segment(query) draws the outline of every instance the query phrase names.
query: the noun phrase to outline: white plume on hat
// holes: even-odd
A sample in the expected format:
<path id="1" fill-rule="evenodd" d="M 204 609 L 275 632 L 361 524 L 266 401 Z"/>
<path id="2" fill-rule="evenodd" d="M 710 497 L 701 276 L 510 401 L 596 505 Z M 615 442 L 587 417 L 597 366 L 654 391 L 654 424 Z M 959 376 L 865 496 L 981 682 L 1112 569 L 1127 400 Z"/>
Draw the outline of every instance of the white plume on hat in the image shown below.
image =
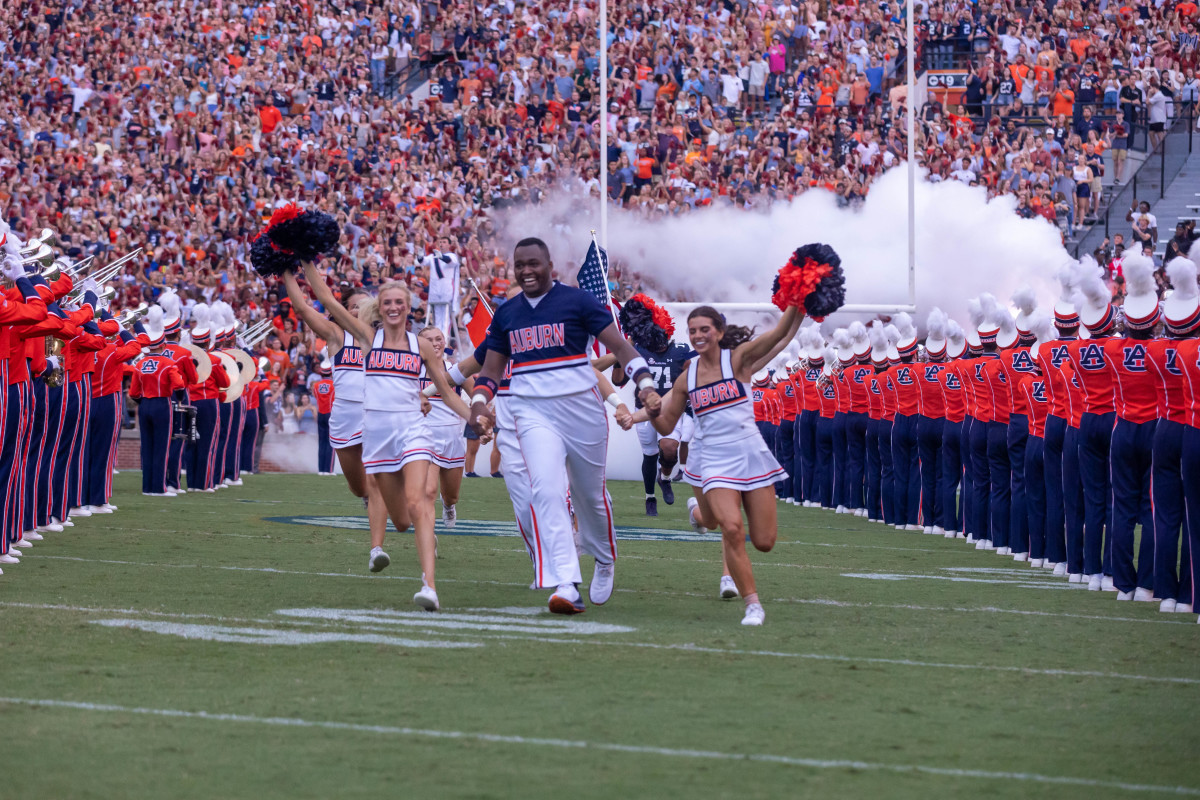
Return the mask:
<path id="1" fill-rule="evenodd" d="M 926 350 L 932 352 L 939 353 L 945 348 L 947 325 L 949 321 L 948 315 L 939 308 L 934 307 L 930 312 L 927 318 L 926 325 L 927 329 Z"/>
<path id="2" fill-rule="evenodd" d="M 164 312 L 160 305 L 155 304 L 149 307 L 145 320 L 144 325 L 145 330 L 152 342 L 161 339 L 164 334 Z"/>
<path id="3" fill-rule="evenodd" d="M 1197 282 L 1197 264 L 1189 258 L 1175 257 L 1166 266 L 1166 272 L 1174 289 L 1163 305 L 1164 314 L 1169 323 L 1185 322 L 1194 314 L 1200 301 L 1200 289 Z"/>
<path id="4" fill-rule="evenodd" d="M 899 352 L 897 348 L 897 344 L 901 338 L 901 333 L 895 324 L 889 324 L 884 327 L 884 333 L 888 343 L 888 356 L 889 360 L 900 360 Z"/>
<path id="5" fill-rule="evenodd" d="M 899 333 L 900 339 L 902 341 L 915 337 L 917 333 L 911 315 L 905 312 L 899 312 L 893 319 L 893 323 L 896 327 Z"/>
<path id="6" fill-rule="evenodd" d="M 1036 309 L 1028 318 L 1028 329 L 1036 338 L 1035 342 L 1031 345 L 1030 350 L 1031 355 L 1036 358 L 1040 347 L 1056 339 L 1056 333 L 1051 316 L 1041 309 Z"/>
<path id="7" fill-rule="evenodd" d="M 853 346 L 855 356 L 860 358 L 867 355 L 870 352 L 871 346 L 869 335 L 866 327 L 861 321 L 854 321 L 849 325 L 848 330 Z"/>
<path id="8" fill-rule="evenodd" d="M 826 374 L 830 373 L 832 366 L 837 360 L 837 352 L 835 348 L 832 344 L 827 344 L 823 349 L 823 355 L 825 363 L 824 370 Z"/>
<path id="9" fill-rule="evenodd" d="M 884 325 L 877 321 L 872 323 L 868 330 L 868 335 L 871 347 L 871 354 L 872 360 L 880 362 L 886 361 L 888 350 L 888 343 Z"/>
<path id="10" fill-rule="evenodd" d="M 1035 291 L 1031 285 L 1027 283 L 1018 288 L 1011 297 L 1013 305 L 1019 310 L 1015 322 L 1017 329 L 1023 333 L 1030 333 L 1029 318 L 1038 305 Z"/>
<path id="11" fill-rule="evenodd" d="M 1074 304 L 1080 309 L 1081 320 L 1085 326 L 1098 323 L 1109 313 L 1112 295 L 1102 278 L 1103 271 L 1092 257 L 1086 256 L 1079 261 L 1075 272 L 1076 278 L 1077 293 L 1073 300 Z"/>
<path id="12" fill-rule="evenodd" d="M 972 298 L 967 301 L 967 309 L 968 317 L 971 323 L 971 328 L 978 329 L 984 322 L 986 316 L 983 304 L 982 297 L 978 298 Z"/>
<path id="13" fill-rule="evenodd" d="M 951 319 L 947 321 L 946 328 L 947 354 L 948 358 L 957 358 L 963 355 L 966 350 L 966 337 L 965 332 L 961 326 L 957 321 Z"/>
<path id="14" fill-rule="evenodd" d="M 3 219 L 0 219 L 0 238 L 4 238 L 4 252 L 5 256 L 10 256 L 20 260 L 21 256 L 20 252 L 23 246 L 23 242 L 20 238 Z"/>

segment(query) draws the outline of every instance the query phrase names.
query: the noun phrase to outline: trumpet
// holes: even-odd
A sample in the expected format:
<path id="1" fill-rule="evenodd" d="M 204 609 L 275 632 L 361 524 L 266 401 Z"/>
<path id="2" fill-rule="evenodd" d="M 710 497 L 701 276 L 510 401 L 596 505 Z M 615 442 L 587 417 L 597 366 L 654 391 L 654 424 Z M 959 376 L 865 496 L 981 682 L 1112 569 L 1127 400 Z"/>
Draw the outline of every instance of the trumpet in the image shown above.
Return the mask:
<path id="1" fill-rule="evenodd" d="M 94 258 L 94 256 L 89 256 L 79 261 L 72 263 L 64 257 L 60 257 L 56 262 L 59 266 L 61 271 L 74 279 L 78 277 L 83 273 L 87 266 Z"/>
<path id="2" fill-rule="evenodd" d="M 44 246 L 51 248 L 59 246 L 58 234 L 53 230 L 45 227 L 38 236 L 30 239 L 26 243 L 21 249 L 23 255 L 28 251 L 30 252 L 35 251 Z"/>
<path id="3" fill-rule="evenodd" d="M 94 274 L 87 277 L 97 285 L 102 285 L 113 279 L 121 272 L 123 265 L 131 260 L 143 251 L 139 248 L 101 268 Z M 77 296 L 76 302 L 81 302 L 84 292 L 83 288 L 77 288 L 72 292 L 72 296 Z M 91 257 L 73 266 L 77 269 L 81 269 L 81 265 L 88 261 Z"/>
<path id="4" fill-rule="evenodd" d="M 45 244 L 41 244 L 33 249 L 23 249 L 21 252 L 21 262 L 23 266 L 39 265 L 44 269 L 49 269 L 55 264 L 56 258 L 52 249 Z"/>
<path id="5" fill-rule="evenodd" d="M 45 378 L 46 385 L 51 388 L 61 388 L 65 382 L 65 370 L 62 364 L 62 356 L 64 345 L 62 341 L 53 336 L 45 336 L 44 341 L 44 354 L 47 359 L 54 358 L 58 361 L 59 366 L 49 372 Z"/>
<path id="6" fill-rule="evenodd" d="M 249 347 L 254 347 L 270 335 L 273 329 L 272 321 L 268 318 L 245 328 L 241 333 L 241 339 L 244 346 Z"/>
<path id="7" fill-rule="evenodd" d="M 135 308 L 126 310 L 118 319 L 118 323 L 124 328 L 129 327 L 139 319 L 147 315 L 149 308 L 148 303 L 142 302 Z"/>
<path id="8" fill-rule="evenodd" d="M 268 371 L 270 367 L 270 362 L 265 356 L 259 358 L 257 364 L 259 372 L 265 375 Z"/>

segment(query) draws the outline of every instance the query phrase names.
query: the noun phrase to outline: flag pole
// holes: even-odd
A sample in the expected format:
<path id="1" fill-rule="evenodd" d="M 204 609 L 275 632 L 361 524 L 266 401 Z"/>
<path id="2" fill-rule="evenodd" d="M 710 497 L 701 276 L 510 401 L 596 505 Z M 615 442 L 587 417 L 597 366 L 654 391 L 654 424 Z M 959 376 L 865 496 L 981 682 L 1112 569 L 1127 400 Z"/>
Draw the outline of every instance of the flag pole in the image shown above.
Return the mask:
<path id="1" fill-rule="evenodd" d="M 600 241 L 607 250 L 608 210 L 608 187 L 607 164 L 608 133 L 607 118 L 608 112 L 608 72 L 607 39 L 608 30 L 607 17 L 607 0 L 599 0 L 599 42 L 600 58 L 599 62 L 600 78 L 600 173 L 599 177 L 600 187 Z M 595 231 L 593 231 L 593 240 L 595 240 Z"/>
<path id="2" fill-rule="evenodd" d="M 468 280 L 471 286 L 475 291 L 480 301 L 490 314 L 494 315 L 494 311 L 484 295 L 477 285 L 474 279 L 469 277 Z"/>
<path id="3" fill-rule="evenodd" d="M 620 327 L 613 304 L 608 279 L 609 272 L 607 252 L 606 249 L 600 246 L 597 240 L 596 231 L 592 229 L 591 234 L 593 246 L 597 247 L 597 256 L 602 268 L 604 276 L 605 303 L 609 310 L 614 322 Z"/>

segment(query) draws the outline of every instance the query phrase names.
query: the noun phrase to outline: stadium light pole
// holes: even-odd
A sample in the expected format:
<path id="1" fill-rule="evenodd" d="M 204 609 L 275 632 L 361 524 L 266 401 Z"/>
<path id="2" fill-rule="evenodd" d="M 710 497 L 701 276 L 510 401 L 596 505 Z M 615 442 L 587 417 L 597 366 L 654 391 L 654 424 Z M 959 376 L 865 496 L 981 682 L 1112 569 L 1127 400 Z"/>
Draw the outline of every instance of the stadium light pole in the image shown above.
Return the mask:
<path id="1" fill-rule="evenodd" d="M 907 186 L 908 208 L 907 230 L 908 294 L 909 304 L 915 307 L 916 302 L 915 287 L 915 191 L 916 180 L 915 111 L 916 100 L 915 95 L 914 4 L 913 0 L 906 0 L 906 92 L 907 162 Z"/>
<path id="2" fill-rule="evenodd" d="M 601 198 L 600 203 L 599 242 L 601 247 L 607 250 L 608 190 L 607 163 L 608 132 L 607 127 L 608 104 L 607 11 L 607 0 L 599 0 L 599 69 L 601 74 L 600 85 L 600 172 L 599 181 Z"/>

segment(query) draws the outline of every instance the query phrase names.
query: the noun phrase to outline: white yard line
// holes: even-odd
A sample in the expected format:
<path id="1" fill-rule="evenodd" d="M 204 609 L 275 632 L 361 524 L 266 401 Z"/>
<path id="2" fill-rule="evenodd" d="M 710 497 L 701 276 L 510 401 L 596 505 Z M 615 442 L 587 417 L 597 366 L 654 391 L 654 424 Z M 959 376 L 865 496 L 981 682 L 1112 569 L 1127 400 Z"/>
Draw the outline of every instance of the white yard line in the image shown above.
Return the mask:
<path id="1" fill-rule="evenodd" d="M 216 722 L 283 727 L 317 729 L 425 739 L 457 740 L 564 750 L 588 750 L 706 761 L 739 761 L 825 770 L 870 771 L 1002 782 L 1085 787 L 1113 791 L 1200 796 L 1200 788 L 1132 783 L 1060 775 L 951 768 L 920 764 L 901 764 L 756 753 L 743 753 L 675 748 L 464 731 L 443 730 L 304 719 L 291 717 L 270 717 L 141 707 L 47 699 L 0 697 L 0 703 L 23 706 L 56 708 L 92 712 L 127 714 Z"/>

